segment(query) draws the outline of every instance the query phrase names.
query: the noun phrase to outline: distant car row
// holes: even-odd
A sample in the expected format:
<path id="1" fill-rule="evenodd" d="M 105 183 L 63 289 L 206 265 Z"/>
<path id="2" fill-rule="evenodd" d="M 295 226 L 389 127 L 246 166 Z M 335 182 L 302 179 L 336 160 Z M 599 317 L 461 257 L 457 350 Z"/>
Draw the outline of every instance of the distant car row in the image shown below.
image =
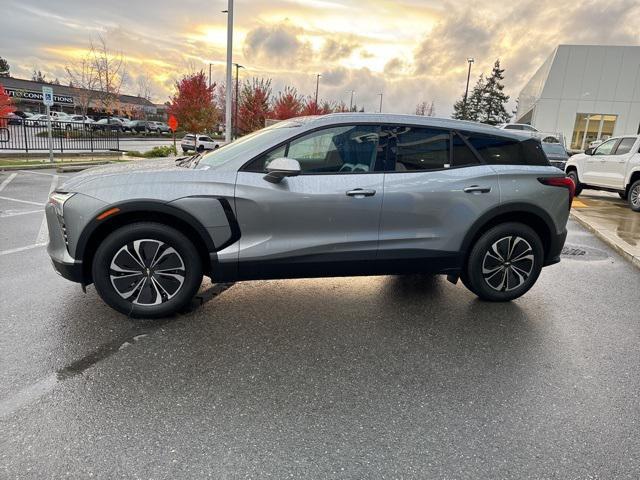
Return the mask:
<path id="1" fill-rule="evenodd" d="M 51 112 L 50 119 L 52 123 L 52 128 L 70 130 L 108 130 L 124 132 L 141 133 L 149 133 L 154 132 L 159 134 L 172 133 L 171 128 L 164 122 L 144 120 L 132 120 L 121 117 L 111 117 L 95 120 L 88 116 L 66 114 L 62 112 Z M 8 125 L 21 125 L 37 127 L 48 125 L 49 117 L 45 114 L 31 114 L 27 112 L 16 112 L 8 115 Z"/>

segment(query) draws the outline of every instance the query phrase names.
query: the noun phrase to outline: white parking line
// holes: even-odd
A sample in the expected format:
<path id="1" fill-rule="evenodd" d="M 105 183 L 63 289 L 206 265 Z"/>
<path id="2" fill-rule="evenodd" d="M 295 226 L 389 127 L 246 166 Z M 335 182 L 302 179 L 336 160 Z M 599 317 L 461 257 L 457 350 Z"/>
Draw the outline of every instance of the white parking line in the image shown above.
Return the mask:
<path id="1" fill-rule="evenodd" d="M 27 204 L 32 205 L 41 206 L 39 207 L 44 207 L 45 204 L 43 203 L 36 202 L 24 200 L 16 199 L 8 197 L 0 196 L 0 200 L 4 200 Z"/>
<path id="2" fill-rule="evenodd" d="M 0 184 L 0 193 L 17 175 L 17 173 L 14 173 L 10 175 Z"/>
<path id="3" fill-rule="evenodd" d="M 39 172 L 27 170 L 17 170 L 21 173 L 32 174 L 36 175 L 51 176 L 56 176 L 56 174 L 49 173 L 43 172 Z"/>
<path id="4" fill-rule="evenodd" d="M 5 250 L 0 251 L 0 256 L 2 256 L 23 251 L 29 250 L 47 245 L 46 241 L 43 243 L 33 244 L 31 245 Z"/>
<path id="5" fill-rule="evenodd" d="M 43 217 L 40 228 L 37 235 L 35 240 L 35 244 L 39 244 L 47 241 L 48 229 L 46 215 L 43 215 Z M 51 182 L 49 191 L 49 195 L 54 191 L 57 185 L 58 181 L 58 176 L 54 175 Z"/>
<path id="6" fill-rule="evenodd" d="M 1 213 L 0 211 L 0 218 L 4 218 L 24 215 L 37 213 L 41 214 L 42 213 L 42 209 L 37 209 L 39 210 L 18 211 L 14 211 L 7 213 Z"/>

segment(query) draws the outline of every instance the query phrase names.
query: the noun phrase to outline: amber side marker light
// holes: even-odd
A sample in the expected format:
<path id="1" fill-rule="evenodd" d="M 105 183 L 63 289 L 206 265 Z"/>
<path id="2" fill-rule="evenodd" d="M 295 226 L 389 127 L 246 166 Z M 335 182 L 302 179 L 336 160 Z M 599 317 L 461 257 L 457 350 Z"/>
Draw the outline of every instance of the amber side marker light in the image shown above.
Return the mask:
<path id="1" fill-rule="evenodd" d="M 102 213 L 95 218 L 98 220 L 102 220 L 110 216 L 119 212 L 121 210 L 120 209 L 116 207 L 107 210 Z"/>

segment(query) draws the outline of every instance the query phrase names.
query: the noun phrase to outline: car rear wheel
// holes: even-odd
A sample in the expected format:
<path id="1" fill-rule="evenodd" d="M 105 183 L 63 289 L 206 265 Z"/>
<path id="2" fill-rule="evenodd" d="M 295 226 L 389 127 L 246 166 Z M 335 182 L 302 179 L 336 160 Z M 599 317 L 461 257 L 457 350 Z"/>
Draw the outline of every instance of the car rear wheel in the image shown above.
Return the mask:
<path id="1" fill-rule="evenodd" d="M 138 318 L 155 318 L 169 316 L 188 304 L 199 288 L 202 280 L 202 267 L 200 257 L 195 247 L 188 238 L 175 229 L 163 224 L 146 222 L 127 225 L 111 233 L 98 247 L 92 265 L 93 279 L 97 292 L 108 305 L 120 312 Z"/>
<path id="2" fill-rule="evenodd" d="M 577 172 L 576 170 L 572 170 L 567 173 L 567 177 L 571 179 L 573 182 L 575 186 L 575 195 L 576 197 L 581 193 L 583 188 L 579 181 L 578 177 Z"/>
<path id="3" fill-rule="evenodd" d="M 630 207 L 633 211 L 640 212 L 640 180 L 638 180 L 632 184 L 629 190 L 628 199 Z"/>
<path id="4" fill-rule="evenodd" d="M 197 148 L 197 152 L 201 153 L 202 152 L 204 151 L 204 147 L 203 145 L 199 145 Z"/>
<path id="5" fill-rule="evenodd" d="M 494 301 L 510 301 L 523 295 L 534 285 L 540 273 L 542 267 L 544 252 L 540 237 L 528 226 L 518 223 L 505 223 L 492 228 L 483 234 L 476 242 L 470 253 L 466 267 L 465 278 L 470 290 L 483 300 Z"/>

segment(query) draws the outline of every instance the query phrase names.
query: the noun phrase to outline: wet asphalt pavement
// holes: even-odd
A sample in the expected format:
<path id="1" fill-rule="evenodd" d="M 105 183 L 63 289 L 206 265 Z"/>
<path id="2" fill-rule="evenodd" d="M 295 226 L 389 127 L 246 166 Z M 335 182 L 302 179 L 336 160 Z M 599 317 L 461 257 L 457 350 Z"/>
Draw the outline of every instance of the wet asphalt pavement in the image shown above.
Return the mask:
<path id="1" fill-rule="evenodd" d="M 53 176 L 19 173 L 0 193 L 0 478 L 329 478 L 537 478 L 582 479 L 639 478 L 640 470 L 640 272 L 575 223 L 570 223 L 569 248 L 561 263 L 544 270 L 536 286 L 526 296 L 508 304 L 481 303 L 461 285 L 452 285 L 442 277 L 399 276 L 248 282 L 231 285 L 203 285 L 200 298 L 188 312 L 159 322 L 130 320 L 105 306 L 90 286 L 85 296 L 78 286 L 56 276 L 39 241 L 42 214 L 34 212 L 46 198 Z M 0 186 L 9 175 L 0 172 Z"/>

